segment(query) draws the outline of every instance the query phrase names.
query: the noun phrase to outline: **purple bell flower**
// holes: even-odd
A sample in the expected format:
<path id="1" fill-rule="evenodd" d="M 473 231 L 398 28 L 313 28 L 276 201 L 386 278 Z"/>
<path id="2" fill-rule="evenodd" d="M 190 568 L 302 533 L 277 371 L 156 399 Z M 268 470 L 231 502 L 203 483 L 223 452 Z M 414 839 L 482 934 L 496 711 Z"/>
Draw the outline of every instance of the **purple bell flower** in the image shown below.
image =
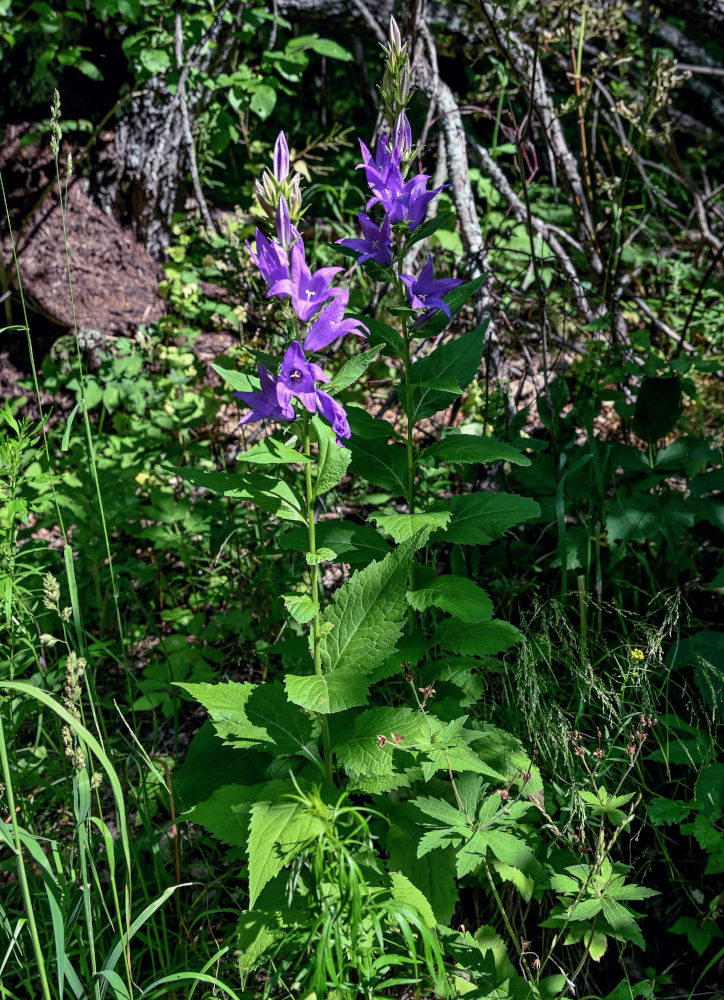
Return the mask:
<path id="1" fill-rule="evenodd" d="M 344 312 L 348 304 L 349 296 L 349 290 L 341 290 L 323 310 L 309 327 L 304 344 L 304 350 L 309 351 L 319 351 L 326 347 L 341 336 L 351 333 L 364 337 L 369 331 L 359 320 L 350 318 L 344 319 Z"/>
<path id="2" fill-rule="evenodd" d="M 341 290 L 329 288 L 334 276 L 344 269 L 340 267 L 327 267 L 311 272 L 305 260 L 304 248 L 300 239 L 291 248 L 291 277 L 287 274 L 272 284 L 266 297 L 276 295 L 283 298 L 291 295 L 294 309 L 299 319 L 305 322 L 309 321 L 326 301 L 339 294 Z"/>
<path id="3" fill-rule="evenodd" d="M 280 374 L 278 382 L 278 397 L 283 404 L 289 405 L 293 396 L 297 396 L 308 411 L 313 413 L 317 409 L 315 381 L 330 382 L 329 378 L 319 366 L 314 363 L 306 361 L 304 350 L 299 342 L 293 341 L 286 351 L 280 367 Z"/>
<path id="4" fill-rule="evenodd" d="M 335 399 L 328 394 L 318 389 L 316 394 L 320 412 L 331 425 L 336 437 L 337 444 L 342 447 L 342 439 L 350 438 L 351 432 L 345 410 Z"/>
<path id="5" fill-rule="evenodd" d="M 337 241 L 339 244 L 347 246 L 361 255 L 357 262 L 361 264 L 370 259 L 375 261 L 384 267 L 392 266 L 392 242 L 390 232 L 390 218 L 386 215 L 380 228 L 364 213 L 360 211 L 358 215 L 364 238 L 344 238 Z"/>
<path id="6" fill-rule="evenodd" d="M 262 390 L 258 392 L 234 392 L 233 395 L 241 399 L 252 408 L 250 413 L 240 421 L 240 425 L 263 419 L 273 419 L 279 421 L 292 421 L 295 415 L 289 400 L 280 398 L 279 383 L 267 370 L 263 365 L 259 364 L 258 371 Z"/>
<path id="7" fill-rule="evenodd" d="M 247 240 L 246 245 L 253 260 L 268 287 L 272 287 L 285 279 L 289 280 L 289 268 L 287 254 L 274 240 L 268 240 L 257 227 L 256 234 L 256 252 L 255 254 Z"/>
<path id="8" fill-rule="evenodd" d="M 417 174 L 406 183 L 398 203 L 404 207 L 403 219 L 408 225 L 412 233 L 424 219 L 427 208 L 432 199 L 436 197 L 442 189 L 442 186 L 430 191 L 426 190 L 429 175 Z"/>
<path id="9" fill-rule="evenodd" d="M 397 118 L 394 125 L 392 136 L 392 140 L 393 146 L 400 158 L 401 161 L 412 147 L 412 135 L 410 123 L 405 113 L 403 111 Z"/>
<path id="10" fill-rule="evenodd" d="M 418 277 L 411 275 L 400 275 L 400 278 L 408 288 L 410 304 L 413 309 L 441 309 L 450 317 L 450 310 L 448 305 L 443 301 L 442 296 L 462 283 L 461 279 L 434 279 L 432 255 L 429 255 L 427 261 Z"/>

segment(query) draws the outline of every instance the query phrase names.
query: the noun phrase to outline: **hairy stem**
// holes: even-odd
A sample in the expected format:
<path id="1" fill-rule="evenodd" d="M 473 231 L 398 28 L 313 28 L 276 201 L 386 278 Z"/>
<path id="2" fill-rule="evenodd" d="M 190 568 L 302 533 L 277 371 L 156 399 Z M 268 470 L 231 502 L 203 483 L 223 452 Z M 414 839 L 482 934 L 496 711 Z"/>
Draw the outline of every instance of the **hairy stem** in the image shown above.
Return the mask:
<path id="1" fill-rule="evenodd" d="M 308 529 L 309 551 L 312 558 L 311 573 L 311 596 L 315 609 L 311 627 L 312 648 L 315 674 L 321 677 L 323 673 L 321 662 L 320 635 L 318 567 L 316 561 L 316 537 L 314 515 L 314 492 L 312 478 L 312 462 L 308 461 L 305 465 L 306 505 L 306 516 Z M 320 724 L 323 744 L 323 752 L 326 781 L 332 784 L 332 759 L 328 720 L 324 714 L 317 715 Z M 311 458 L 310 439 L 310 415 L 305 409 L 303 419 L 303 444 L 305 458 Z"/>

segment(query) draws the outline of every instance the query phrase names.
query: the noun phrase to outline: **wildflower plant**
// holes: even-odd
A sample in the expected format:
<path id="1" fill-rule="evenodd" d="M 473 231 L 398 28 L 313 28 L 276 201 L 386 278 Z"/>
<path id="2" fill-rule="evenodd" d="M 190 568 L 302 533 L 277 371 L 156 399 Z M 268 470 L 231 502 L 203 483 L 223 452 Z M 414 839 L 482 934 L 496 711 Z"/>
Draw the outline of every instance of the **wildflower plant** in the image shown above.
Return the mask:
<path id="1" fill-rule="evenodd" d="M 436 275 L 431 252 L 416 265 L 417 248 L 446 220 L 430 215 L 441 188 L 431 188 L 429 175 L 413 170 L 417 157 L 406 109 L 410 96 L 410 60 L 392 21 L 381 95 L 388 124 L 373 152 L 359 140 L 369 198 L 359 214 L 360 235 L 339 239 L 340 251 L 393 292 L 387 318 L 346 315 L 349 293 L 340 267 L 313 268 L 298 227 L 301 209 L 297 180 L 289 182 L 289 154 L 284 132 L 276 140 L 272 169 L 259 184 L 259 197 L 273 232 L 258 230 L 249 254 L 286 317 L 278 355 L 259 357 L 256 376 L 217 368 L 244 405 L 240 425 L 264 422 L 269 432 L 238 458 L 243 471 L 173 470 L 191 485 L 209 487 L 238 502 L 250 502 L 280 524 L 282 549 L 299 551 L 309 569 L 309 589 L 283 595 L 291 632 L 308 635 L 308 658 L 296 659 L 281 679 L 255 683 L 187 683 L 179 685 L 207 708 L 220 740 L 239 751 L 236 783 L 222 783 L 185 815 L 244 851 L 248 862 L 248 909 L 239 923 L 240 966 L 245 976 L 264 963 L 269 993 L 289 976 L 297 989 L 373 997 L 382 986 L 427 980 L 433 990 L 446 995 L 453 989 L 439 962 L 443 953 L 451 954 L 479 990 L 495 986 L 495 973 L 468 934 L 452 943 L 448 933 L 461 879 L 473 878 L 489 887 L 502 911 L 497 885 L 506 878 L 531 896 L 533 883 L 546 879 L 525 817 L 542 791 L 539 772 L 516 739 L 467 713 L 476 701 L 479 674 L 522 637 L 514 626 L 493 617 L 493 603 L 471 573 L 478 547 L 539 512 L 537 503 L 525 497 L 479 489 L 453 493 L 445 486 L 449 466 L 502 462 L 526 466 L 530 461 L 511 445 L 448 427 L 439 435 L 419 425 L 451 407 L 477 377 L 487 326 L 448 335 L 448 325 L 483 283 Z M 398 415 L 394 423 L 339 398 L 353 383 L 364 392 L 364 372 L 380 353 L 397 374 Z M 364 524 L 320 516 L 324 498 L 349 472 L 385 495 L 385 506 Z M 348 335 L 366 339 L 366 347 L 331 376 L 320 353 Z M 358 567 L 325 602 L 322 567 L 347 562 Z M 318 921 L 324 907 L 339 920 Z M 358 961 L 360 940 L 369 961 Z M 323 871 L 318 859 L 336 857 Z M 309 962 L 299 967 L 300 947 Z"/>

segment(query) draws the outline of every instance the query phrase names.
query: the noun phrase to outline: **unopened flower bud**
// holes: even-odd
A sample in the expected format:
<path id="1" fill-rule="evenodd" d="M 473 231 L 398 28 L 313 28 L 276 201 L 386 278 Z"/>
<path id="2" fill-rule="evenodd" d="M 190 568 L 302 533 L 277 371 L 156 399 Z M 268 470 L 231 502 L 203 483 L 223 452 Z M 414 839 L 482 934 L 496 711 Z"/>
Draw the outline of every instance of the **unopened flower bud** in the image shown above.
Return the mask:
<path id="1" fill-rule="evenodd" d="M 395 18 L 391 16 L 390 18 L 389 33 L 388 37 L 390 50 L 393 52 L 398 51 L 402 48 L 402 44 L 401 35 L 397 24 Z"/>
<path id="2" fill-rule="evenodd" d="M 276 227 L 277 237 L 280 244 L 285 250 L 290 246 L 293 241 L 293 235 L 289 209 L 286 200 L 283 195 L 280 195 L 276 213 Z"/>
<path id="3" fill-rule="evenodd" d="M 403 158 L 412 145 L 412 136 L 410 123 L 403 111 L 397 118 L 394 125 L 392 138 L 394 147 L 399 151 Z"/>
<path id="4" fill-rule="evenodd" d="M 283 130 L 279 134 L 274 145 L 273 160 L 273 169 L 274 177 L 280 185 L 288 176 L 290 167 L 289 152 L 285 136 Z"/>

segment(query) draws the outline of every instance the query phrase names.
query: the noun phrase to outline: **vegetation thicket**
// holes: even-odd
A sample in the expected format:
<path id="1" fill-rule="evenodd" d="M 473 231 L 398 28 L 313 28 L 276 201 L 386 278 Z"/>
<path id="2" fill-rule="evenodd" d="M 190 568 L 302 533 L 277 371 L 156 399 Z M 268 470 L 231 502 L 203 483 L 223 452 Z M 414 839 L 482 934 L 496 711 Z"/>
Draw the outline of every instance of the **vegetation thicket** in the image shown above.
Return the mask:
<path id="1" fill-rule="evenodd" d="M 295 2 L 270 6 L 118 0 L 0 3 L 3 89 L 2 407 L 0 411 L 0 989 L 1 1000 L 427 997 L 528 1000 L 724 997 L 724 707 L 722 402 L 724 217 L 720 9 L 713 1 L 688 21 L 667 6 L 574 0 L 403 4 Z M 82 204 L 133 234 L 140 260 L 163 265 L 157 302 L 130 302 L 130 314 L 90 327 L 78 291 L 86 280 L 111 299 L 97 256 L 77 255 L 73 214 Z M 48 241 L 63 248 L 64 307 L 41 286 Z"/>

